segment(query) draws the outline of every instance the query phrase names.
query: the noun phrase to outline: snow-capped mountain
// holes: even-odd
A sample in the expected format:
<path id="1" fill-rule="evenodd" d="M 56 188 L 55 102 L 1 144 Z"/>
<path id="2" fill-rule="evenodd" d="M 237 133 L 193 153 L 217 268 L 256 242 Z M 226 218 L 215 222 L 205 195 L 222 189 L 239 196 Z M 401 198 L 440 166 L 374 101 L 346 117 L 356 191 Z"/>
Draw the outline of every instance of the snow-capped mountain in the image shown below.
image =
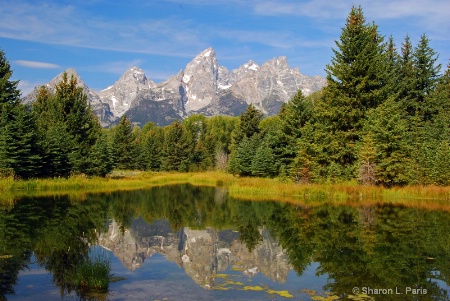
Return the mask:
<path id="1" fill-rule="evenodd" d="M 121 116 L 128 111 L 139 92 L 153 89 L 157 85 L 152 81 L 147 79 L 143 70 L 137 67 L 133 66 L 126 71 L 115 84 L 105 89 L 98 92 L 97 93 L 104 103 L 108 103 L 114 116 Z"/>
<path id="2" fill-rule="evenodd" d="M 326 85 L 326 80 L 319 76 L 308 76 L 301 74 L 298 68 L 290 68 L 285 57 L 274 58 L 260 66 L 251 60 L 231 72 L 225 67 L 219 65 L 214 49 L 208 48 L 199 54 L 176 75 L 163 82 L 157 84 L 146 77 L 143 70 L 136 67 L 129 68 L 115 84 L 101 91 L 95 92 L 86 85 L 72 68 L 67 70 L 68 76 L 75 75 L 79 85 L 83 87 L 95 112 L 99 117 L 103 126 L 114 124 L 124 113 L 134 122 L 142 125 L 150 121 L 163 125 L 169 124 L 176 119 L 181 119 L 192 114 L 201 113 L 210 116 L 219 114 L 226 115 L 238 115 L 245 111 L 248 104 L 253 104 L 267 115 L 277 114 L 282 104 L 287 102 L 300 88 L 306 96 L 319 90 Z M 52 87 L 61 79 L 62 73 L 51 81 L 47 86 Z M 28 102 L 34 100 L 36 96 L 35 91 L 23 99 Z"/>

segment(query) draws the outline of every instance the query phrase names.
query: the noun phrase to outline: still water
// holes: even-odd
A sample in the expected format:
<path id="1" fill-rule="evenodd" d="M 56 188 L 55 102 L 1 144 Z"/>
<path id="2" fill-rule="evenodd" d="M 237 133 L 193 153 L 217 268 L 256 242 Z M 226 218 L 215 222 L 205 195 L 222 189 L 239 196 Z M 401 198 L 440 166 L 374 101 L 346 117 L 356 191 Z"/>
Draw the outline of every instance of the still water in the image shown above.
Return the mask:
<path id="1" fill-rule="evenodd" d="M 0 209 L 0 300 L 270 300 L 450 300 L 450 214 L 446 212 L 401 207 L 392 205 L 352 207 L 325 205 L 318 207 L 308 207 L 277 202 L 253 202 L 230 198 L 223 188 L 199 187 L 177 185 L 134 191 L 82 196 L 25 197 L 12 206 Z M 107 292 L 96 294 L 82 292 L 71 280 L 78 265 L 92 257 L 101 258 L 108 262 L 113 276 Z"/>

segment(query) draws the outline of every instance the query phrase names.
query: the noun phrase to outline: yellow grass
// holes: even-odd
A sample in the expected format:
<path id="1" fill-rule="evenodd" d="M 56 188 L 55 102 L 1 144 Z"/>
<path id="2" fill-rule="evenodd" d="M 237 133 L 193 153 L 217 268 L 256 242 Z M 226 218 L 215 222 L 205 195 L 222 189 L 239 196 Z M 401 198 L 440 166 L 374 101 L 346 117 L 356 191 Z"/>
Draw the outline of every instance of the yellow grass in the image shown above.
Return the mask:
<path id="1" fill-rule="evenodd" d="M 340 205 L 363 206 L 381 203 L 391 203 L 414 207 L 421 207 L 431 209 L 450 210 L 450 187 L 428 186 L 415 186 L 399 187 L 388 189 L 382 187 L 357 185 L 353 183 L 337 184 L 305 184 L 285 183 L 277 179 L 238 177 L 219 171 L 190 173 L 158 173 L 131 171 L 116 171 L 106 178 L 72 177 L 68 179 L 41 179 L 22 181 L 14 181 L 10 179 L 0 179 L 0 202 L 4 204 L 12 204 L 14 200 L 25 195 L 36 195 L 69 194 L 76 199 L 81 199 L 88 193 L 107 192 L 139 189 L 165 185 L 188 183 L 199 186 L 222 186 L 227 189 L 230 197 L 252 200 L 275 200 L 313 206 L 328 203 Z"/>

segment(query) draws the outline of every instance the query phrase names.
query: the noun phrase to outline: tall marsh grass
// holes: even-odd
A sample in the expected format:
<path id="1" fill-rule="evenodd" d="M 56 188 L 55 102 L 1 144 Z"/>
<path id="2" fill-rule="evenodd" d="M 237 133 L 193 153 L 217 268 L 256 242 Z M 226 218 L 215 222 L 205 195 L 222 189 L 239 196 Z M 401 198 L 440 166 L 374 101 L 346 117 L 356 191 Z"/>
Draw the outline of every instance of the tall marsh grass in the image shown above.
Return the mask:
<path id="1" fill-rule="evenodd" d="M 450 210 L 450 187 L 430 186 L 415 186 L 397 187 L 389 189 L 377 186 L 362 186 L 352 182 L 337 184 L 298 184 L 277 179 L 246 177 L 237 177 L 220 171 L 181 173 L 160 172 L 116 171 L 106 178 L 90 178 L 78 176 L 67 179 L 40 179 L 21 181 L 16 181 L 9 179 L 0 179 L 0 204 L 11 204 L 12 200 L 16 196 L 33 194 L 37 195 L 60 194 L 67 194 L 77 196 L 73 199 L 83 199 L 83 194 L 89 193 L 108 192 L 140 189 L 158 186 L 188 183 L 200 186 L 221 186 L 227 189 L 231 197 L 254 200 L 275 200 L 313 205 L 327 203 L 359 205 L 382 203 L 396 203 L 408 206 L 418 206 L 433 209 L 441 209 Z"/>
<path id="2" fill-rule="evenodd" d="M 96 255 L 92 258 L 88 257 L 84 262 L 77 267 L 75 276 L 73 280 L 74 284 L 81 292 L 85 293 L 96 292 L 107 292 L 109 287 L 110 280 L 112 276 L 111 273 L 111 267 L 109 259 L 100 255 Z"/>

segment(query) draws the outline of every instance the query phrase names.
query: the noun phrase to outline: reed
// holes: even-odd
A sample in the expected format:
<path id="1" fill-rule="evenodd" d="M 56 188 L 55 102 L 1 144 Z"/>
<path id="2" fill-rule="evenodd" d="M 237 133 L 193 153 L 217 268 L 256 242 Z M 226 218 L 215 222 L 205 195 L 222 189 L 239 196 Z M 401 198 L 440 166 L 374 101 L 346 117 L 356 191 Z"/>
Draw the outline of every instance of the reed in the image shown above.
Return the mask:
<path id="1" fill-rule="evenodd" d="M 275 200 L 312 205 L 316 205 L 325 203 L 342 204 L 357 206 L 381 203 L 390 203 L 422 207 L 433 209 L 439 209 L 450 210 L 450 187 L 430 186 L 417 186 L 395 187 L 390 189 L 377 186 L 362 186 L 352 182 L 336 184 L 298 184 L 277 179 L 246 177 L 234 177 L 233 175 L 218 171 L 182 173 L 164 172 L 116 171 L 106 178 L 90 178 L 79 176 L 71 177 L 67 179 L 37 179 L 22 181 L 16 181 L 9 179 L 0 179 L 0 204 L 12 204 L 15 197 L 26 195 L 69 194 L 81 199 L 88 193 L 94 193 L 141 189 L 150 187 L 188 183 L 199 186 L 222 186 L 228 190 L 228 194 L 232 197 L 253 200 Z"/>
<path id="2" fill-rule="evenodd" d="M 75 286 L 85 293 L 94 292 L 105 292 L 108 290 L 111 277 L 111 268 L 110 264 L 109 259 L 101 257 L 102 256 L 98 255 L 93 258 L 89 258 L 77 267 L 76 274 L 74 278 L 74 282 Z"/>

